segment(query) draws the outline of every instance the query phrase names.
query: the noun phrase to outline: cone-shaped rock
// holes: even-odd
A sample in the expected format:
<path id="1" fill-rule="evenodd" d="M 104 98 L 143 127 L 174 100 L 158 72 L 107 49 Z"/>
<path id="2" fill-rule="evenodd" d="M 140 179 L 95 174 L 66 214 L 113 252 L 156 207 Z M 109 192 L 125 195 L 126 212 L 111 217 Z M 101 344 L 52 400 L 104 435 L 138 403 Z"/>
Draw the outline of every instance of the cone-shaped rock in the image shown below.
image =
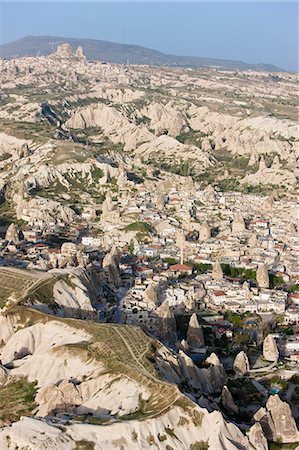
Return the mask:
<path id="1" fill-rule="evenodd" d="M 213 279 L 219 279 L 223 278 L 223 271 L 220 262 L 217 260 L 214 265 L 213 267 L 212 276 Z"/>
<path id="2" fill-rule="evenodd" d="M 204 339 L 202 327 L 199 325 L 197 317 L 195 313 L 193 313 L 190 319 L 187 332 L 187 342 L 189 346 L 190 350 L 195 350 L 200 347 L 204 346 Z"/>
<path id="3" fill-rule="evenodd" d="M 245 223 L 243 218 L 241 214 L 238 214 L 234 219 L 232 225 L 232 233 L 235 234 L 242 233 L 245 229 Z"/>
<path id="4" fill-rule="evenodd" d="M 234 400 L 231 393 L 226 385 L 224 387 L 223 385 L 221 396 L 221 401 L 224 408 L 230 413 L 236 415 L 239 413 L 239 409 Z"/>
<path id="5" fill-rule="evenodd" d="M 268 443 L 266 438 L 263 432 L 263 430 L 260 424 L 261 423 L 256 422 L 249 430 L 247 434 L 249 441 L 252 445 L 255 450 L 268 450 Z"/>
<path id="6" fill-rule="evenodd" d="M 242 375 L 248 372 L 250 369 L 249 361 L 247 356 L 245 352 L 243 350 L 236 355 L 233 366 L 234 370 L 236 373 L 237 374 Z"/>
<path id="7" fill-rule="evenodd" d="M 13 223 L 11 223 L 7 229 L 6 233 L 5 238 L 7 241 L 12 242 L 16 244 L 19 242 L 19 233 L 15 224 Z"/>
<path id="8" fill-rule="evenodd" d="M 157 292 L 155 287 L 153 284 L 149 284 L 144 292 L 144 299 L 146 302 L 154 307 L 157 305 L 158 298 L 157 297 Z"/>
<path id="9" fill-rule="evenodd" d="M 263 345 L 263 356 L 265 360 L 273 362 L 277 362 L 279 357 L 279 353 L 276 342 L 273 336 L 269 334 L 264 340 Z"/>
<path id="10" fill-rule="evenodd" d="M 258 268 L 256 273 L 256 277 L 257 283 L 259 288 L 264 288 L 268 289 L 269 287 L 269 279 L 268 270 L 266 264 L 261 264 Z"/>
<path id="11" fill-rule="evenodd" d="M 155 311 L 158 318 L 158 330 L 157 330 L 160 340 L 164 341 L 170 345 L 172 345 L 177 341 L 176 322 L 175 317 L 173 311 L 171 310 L 167 301 L 164 301 Z"/>
<path id="12" fill-rule="evenodd" d="M 299 442 L 299 433 L 289 405 L 287 402 L 283 402 L 277 394 L 269 396 L 266 404 L 266 408 L 260 408 L 254 416 L 254 419 L 261 424 L 264 433 L 268 440 L 285 444 Z"/>
<path id="13" fill-rule="evenodd" d="M 206 221 L 205 222 L 204 221 L 200 227 L 199 234 L 200 232 L 200 240 L 204 241 L 207 240 L 211 238 L 211 231 L 210 227 Z"/>

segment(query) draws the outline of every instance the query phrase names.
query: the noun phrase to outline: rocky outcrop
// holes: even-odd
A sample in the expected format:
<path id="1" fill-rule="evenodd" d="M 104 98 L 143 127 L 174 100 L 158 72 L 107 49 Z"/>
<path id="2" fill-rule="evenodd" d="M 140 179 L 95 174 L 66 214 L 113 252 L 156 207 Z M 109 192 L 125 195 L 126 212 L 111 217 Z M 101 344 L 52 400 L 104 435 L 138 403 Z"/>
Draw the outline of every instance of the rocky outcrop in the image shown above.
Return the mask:
<path id="1" fill-rule="evenodd" d="M 208 223 L 205 220 L 200 227 L 199 234 L 200 232 L 200 240 L 203 241 L 207 240 L 211 238 L 211 229 Z"/>
<path id="2" fill-rule="evenodd" d="M 165 301 L 156 309 L 155 314 L 157 317 L 157 332 L 159 339 L 173 347 L 177 339 L 176 320 L 173 312 L 169 306 L 169 302 Z"/>
<path id="3" fill-rule="evenodd" d="M 212 273 L 212 278 L 216 280 L 219 279 L 223 278 L 223 271 L 220 263 L 218 260 L 214 263 Z"/>
<path id="4" fill-rule="evenodd" d="M 263 288 L 268 289 L 269 287 L 269 278 L 268 269 L 266 264 L 261 264 L 258 268 L 256 273 L 256 277 L 257 283 L 259 288 Z"/>
<path id="5" fill-rule="evenodd" d="M 112 286 L 118 287 L 121 285 L 121 281 L 119 265 L 119 254 L 116 248 L 114 246 L 110 251 L 110 252 L 106 254 L 103 260 L 103 268 L 109 282 Z"/>
<path id="6" fill-rule="evenodd" d="M 194 312 L 190 317 L 187 333 L 187 341 L 190 351 L 196 352 L 197 349 L 203 346 L 204 346 L 204 337 L 202 328 L 199 324 L 198 321 L 197 316 Z"/>
<path id="7" fill-rule="evenodd" d="M 16 244 L 18 244 L 20 240 L 19 237 L 19 232 L 15 224 L 13 223 L 11 223 L 7 229 L 5 236 L 5 239 L 10 242 L 12 242 Z"/>
<path id="8" fill-rule="evenodd" d="M 261 426 L 260 423 L 256 422 L 253 426 L 251 426 L 247 434 L 250 443 L 255 450 L 268 450 L 268 444 L 267 439 L 264 434 Z"/>
<path id="9" fill-rule="evenodd" d="M 266 361 L 275 362 L 277 362 L 279 358 L 279 353 L 277 345 L 275 340 L 273 336 L 269 334 L 268 334 L 264 340 L 263 345 L 263 356 Z"/>
<path id="10" fill-rule="evenodd" d="M 221 396 L 221 403 L 225 410 L 231 414 L 236 415 L 239 413 L 239 409 L 234 400 L 231 393 L 228 388 L 227 386 L 223 386 Z"/>
<path id="11" fill-rule="evenodd" d="M 244 351 L 241 351 L 236 355 L 233 366 L 234 370 L 237 375 L 243 375 L 250 371 L 250 367 L 248 357 Z"/>
<path id="12" fill-rule="evenodd" d="M 241 214 L 237 214 L 232 223 L 232 232 L 233 234 L 237 234 L 241 233 L 245 231 L 245 223 L 242 215 Z"/>
<path id="13" fill-rule="evenodd" d="M 62 43 L 64 44 L 59 44 L 57 47 L 56 52 L 54 55 L 60 58 L 69 58 L 73 56 L 71 45 L 67 43 Z"/>
<path id="14" fill-rule="evenodd" d="M 267 439 L 275 442 L 286 443 L 293 443 L 299 441 L 299 432 L 297 428 L 296 423 L 292 415 L 291 409 L 288 403 L 282 401 L 278 394 L 270 396 L 266 404 L 266 408 L 260 408 L 254 416 L 254 419 L 260 424 Z"/>

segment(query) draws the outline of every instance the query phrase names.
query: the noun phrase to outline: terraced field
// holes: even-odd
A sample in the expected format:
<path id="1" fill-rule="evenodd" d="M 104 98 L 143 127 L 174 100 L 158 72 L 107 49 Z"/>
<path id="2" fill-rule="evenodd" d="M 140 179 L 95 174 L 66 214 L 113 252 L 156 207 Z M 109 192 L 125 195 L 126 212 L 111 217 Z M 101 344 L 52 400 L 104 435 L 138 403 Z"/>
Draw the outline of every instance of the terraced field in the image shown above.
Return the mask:
<path id="1" fill-rule="evenodd" d="M 138 327 L 130 326 L 126 325 L 94 324 L 89 323 L 87 326 L 80 321 L 83 328 L 92 334 L 94 338 L 86 347 L 90 355 L 96 359 L 102 361 L 110 372 L 123 375 L 138 383 L 151 393 L 150 398 L 146 401 L 140 400 L 139 409 L 134 414 L 124 417 L 127 419 L 140 419 L 154 417 L 163 413 L 167 410 L 177 401 L 180 396 L 179 392 L 176 387 L 164 381 L 156 370 L 153 359 L 155 351 L 155 346 L 159 344 L 148 336 Z M 73 319 L 71 324 L 74 325 Z"/>
<path id="2" fill-rule="evenodd" d="M 0 308 L 2 308 L 9 297 L 13 294 L 16 293 L 19 299 L 23 298 L 26 294 L 42 281 L 43 281 L 44 277 L 42 275 L 24 270 L 12 268 L 0 267 Z M 48 275 L 46 278 L 49 279 Z"/>

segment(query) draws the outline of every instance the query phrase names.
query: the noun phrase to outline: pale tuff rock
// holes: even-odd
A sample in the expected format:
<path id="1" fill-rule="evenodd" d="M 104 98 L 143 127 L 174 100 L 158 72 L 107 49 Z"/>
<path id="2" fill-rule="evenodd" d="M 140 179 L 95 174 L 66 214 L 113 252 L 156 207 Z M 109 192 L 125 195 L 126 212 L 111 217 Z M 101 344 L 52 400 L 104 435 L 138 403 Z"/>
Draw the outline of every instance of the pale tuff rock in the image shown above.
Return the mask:
<path id="1" fill-rule="evenodd" d="M 121 281 L 119 265 L 119 255 L 115 247 L 113 247 L 110 252 L 106 254 L 103 260 L 103 268 L 108 278 L 108 281 L 113 285 L 117 287 L 121 286 Z"/>
<path id="2" fill-rule="evenodd" d="M 156 309 L 155 313 L 158 318 L 158 328 L 157 332 L 159 337 L 162 341 L 167 343 L 173 346 L 177 339 L 176 322 L 174 314 L 172 310 L 171 310 L 167 301 L 165 301 Z"/>
<path id="3" fill-rule="evenodd" d="M 186 162 L 188 169 L 185 175 L 189 175 L 188 171 L 192 169 L 202 173 L 204 170 L 212 165 L 211 161 L 208 155 L 197 147 L 193 145 L 184 145 L 174 138 L 164 134 L 155 139 L 144 139 L 145 143 L 139 146 L 136 150 L 136 155 L 140 157 L 160 159 L 170 165 L 174 165 L 178 163 Z"/>
<path id="4" fill-rule="evenodd" d="M 66 380 L 62 380 L 57 386 L 53 384 L 44 387 L 39 390 L 36 397 L 36 401 L 39 405 L 37 415 L 43 417 L 50 415 L 54 415 L 58 413 L 71 412 L 75 412 L 77 406 L 82 403 L 82 398 L 79 393 L 77 387 L 71 382 Z"/>
<path id="5" fill-rule="evenodd" d="M 0 386 L 2 386 L 6 383 L 8 376 L 8 370 L 0 364 Z"/>
<path id="6" fill-rule="evenodd" d="M 263 432 L 263 430 L 260 424 L 261 423 L 256 422 L 249 430 L 247 434 L 247 436 L 251 445 L 252 445 L 255 450 L 268 450 L 268 443 L 266 438 Z"/>
<path id="7" fill-rule="evenodd" d="M 260 408 L 254 416 L 254 419 L 261 424 L 263 431 L 268 439 L 275 442 L 290 443 L 298 442 L 299 438 L 299 433 L 294 419 L 289 404 L 281 400 L 278 394 L 269 397 L 265 408 Z"/>
<path id="8" fill-rule="evenodd" d="M 150 307 L 151 305 L 154 309 L 156 307 L 158 300 L 157 290 L 156 286 L 151 283 L 147 286 L 147 287 L 144 293 L 144 297 L 143 298 Z"/>
<path id="9" fill-rule="evenodd" d="M 204 346 L 204 337 L 202 327 L 199 325 L 196 313 L 193 313 L 190 319 L 187 332 L 187 342 L 191 351 L 197 351 L 195 350 L 201 347 Z"/>
<path id="10" fill-rule="evenodd" d="M 79 423 L 70 425 L 65 425 L 63 431 L 59 428 L 37 419 L 22 417 L 20 421 L 1 429 L 0 434 L 0 447 L 4 450 L 8 450 L 13 447 L 35 450 L 48 448 L 50 442 L 52 447 L 61 450 L 73 450 L 81 441 L 91 443 L 95 450 L 106 448 L 121 448 L 125 450 L 133 450 L 149 448 L 147 437 L 154 436 L 160 450 L 166 450 L 170 447 L 174 450 L 182 450 L 182 441 L 186 449 L 196 445 L 199 441 L 208 442 L 209 450 L 252 450 L 247 439 L 233 423 L 227 423 L 219 412 L 208 413 L 207 410 L 194 405 L 194 416 L 202 421 L 200 427 L 195 420 L 191 420 L 183 409 L 175 406 L 169 411 L 155 418 L 138 421 L 138 420 L 123 421 L 102 426 L 96 425 L 88 425 Z M 175 429 L 175 436 L 167 435 L 167 440 L 159 442 L 156 436 L 165 436 L 165 429 Z M 179 417 L 183 418 L 180 424 Z"/>
<path id="11" fill-rule="evenodd" d="M 238 214 L 234 219 L 232 225 L 232 232 L 233 234 L 237 234 L 241 233 L 245 231 L 245 223 L 243 218 L 241 214 Z"/>
<path id="12" fill-rule="evenodd" d="M 77 58 L 86 59 L 86 55 L 85 57 L 84 52 L 82 46 L 79 46 L 76 51 L 75 54 L 75 55 Z"/>
<path id="13" fill-rule="evenodd" d="M 65 124 L 67 128 L 78 129 L 85 129 L 89 127 L 100 127 L 106 136 L 110 138 L 113 143 L 120 143 L 124 144 L 124 149 L 127 150 L 135 149 L 138 144 L 152 140 L 154 137 L 152 133 L 143 125 L 136 126 L 128 120 L 128 118 L 115 108 L 99 103 L 100 104 L 85 107 L 77 110 Z"/>
<path id="14" fill-rule="evenodd" d="M 273 336 L 269 334 L 264 340 L 263 345 L 263 356 L 266 361 L 277 362 L 279 357 L 279 353 L 276 342 Z"/>
<path id="15" fill-rule="evenodd" d="M 223 278 L 223 271 L 220 262 L 217 260 L 213 266 L 212 274 L 212 278 L 216 280 L 216 279 L 220 279 Z"/>
<path id="16" fill-rule="evenodd" d="M 62 244 L 61 249 L 61 256 L 60 267 L 71 266 L 75 266 L 77 263 L 77 245 L 71 242 L 66 242 Z"/>
<path id="17" fill-rule="evenodd" d="M 73 56 L 71 45 L 67 43 L 62 43 L 64 44 L 59 44 L 57 47 L 56 53 L 53 54 L 56 56 L 62 58 L 68 58 Z"/>
<path id="18" fill-rule="evenodd" d="M 257 283 L 259 288 L 263 288 L 268 289 L 269 287 L 269 278 L 268 269 L 266 264 L 261 264 L 258 268 L 256 273 L 256 277 Z"/>
<path id="19" fill-rule="evenodd" d="M 243 350 L 236 355 L 233 366 L 234 370 L 237 373 L 235 374 L 241 375 L 246 374 L 250 369 L 249 361 L 247 356 L 245 352 Z"/>
<path id="20" fill-rule="evenodd" d="M 8 228 L 5 235 L 5 239 L 10 242 L 12 242 L 16 244 L 18 244 L 20 240 L 19 237 L 19 233 L 15 224 L 13 223 L 11 223 Z"/>
<path id="21" fill-rule="evenodd" d="M 257 172 L 252 174 L 247 174 L 241 181 L 242 184 L 249 184 L 255 186 L 262 184 L 265 185 L 270 184 L 274 185 L 293 186 L 296 182 L 296 177 L 294 173 L 288 170 L 282 168 L 281 164 L 277 155 L 276 155 L 271 166 L 268 168 L 265 163 L 264 158 L 262 157 L 259 164 L 259 168 Z"/>
<path id="22" fill-rule="evenodd" d="M 226 385 L 224 387 L 223 385 L 221 396 L 221 401 L 224 408 L 230 413 L 236 415 L 239 413 L 239 409 L 234 400 L 231 393 Z"/>
<path id="23" fill-rule="evenodd" d="M 200 240 L 203 241 L 207 240 L 211 238 L 211 229 L 207 222 L 205 220 L 200 227 L 200 231 L 199 229 L 200 235 Z"/>
<path id="24" fill-rule="evenodd" d="M 141 111 L 146 117 L 150 118 L 150 128 L 154 130 L 156 135 L 163 134 L 168 129 L 168 135 L 175 137 L 183 131 L 189 131 L 188 125 L 186 120 L 180 111 L 176 110 L 175 106 L 173 102 L 169 102 L 168 104 L 164 105 L 160 103 L 152 103 Z"/>

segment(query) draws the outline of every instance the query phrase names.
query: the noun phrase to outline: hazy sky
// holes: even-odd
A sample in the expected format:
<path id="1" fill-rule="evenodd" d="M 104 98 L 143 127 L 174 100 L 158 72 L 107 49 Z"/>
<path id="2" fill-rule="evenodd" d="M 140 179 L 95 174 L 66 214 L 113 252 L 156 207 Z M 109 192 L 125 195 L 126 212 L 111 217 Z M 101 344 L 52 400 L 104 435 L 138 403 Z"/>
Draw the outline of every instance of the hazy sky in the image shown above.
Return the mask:
<path id="1" fill-rule="evenodd" d="M 140 45 L 177 55 L 189 55 L 241 60 L 252 63 L 264 62 L 274 64 L 289 70 L 298 70 L 298 2 L 281 1 L 251 2 L 240 1 L 236 2 L 169 2 L 125 2 L 93 2 L 60 1 L 48 2 L 41 0 L 37 2 L 15 2 L 11 1 L 0 1 L 0 42 L 5 43 L 27 35 L 52 35 L 66 37 L 78 37 L 93 38 Z"/>

